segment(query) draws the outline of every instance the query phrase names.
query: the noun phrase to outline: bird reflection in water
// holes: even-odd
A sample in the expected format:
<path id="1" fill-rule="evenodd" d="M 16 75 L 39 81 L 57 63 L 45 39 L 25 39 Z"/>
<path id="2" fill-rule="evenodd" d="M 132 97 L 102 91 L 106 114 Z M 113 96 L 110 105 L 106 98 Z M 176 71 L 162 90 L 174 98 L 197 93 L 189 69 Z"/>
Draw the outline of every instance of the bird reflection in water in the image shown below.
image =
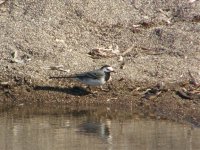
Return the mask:
<path id="1" fill-rule="evenodd" d="M 112 143 L 111 128 L 110 129 L 111 125 L 111 120 L 107 120 L 104 122 L 99 122 L 91 121 L 87 121 L 83 123 L 78 126 L 78 132 L 88 135 L 90 135 L 98 137 L 104 140 L 110 144 Z"/>

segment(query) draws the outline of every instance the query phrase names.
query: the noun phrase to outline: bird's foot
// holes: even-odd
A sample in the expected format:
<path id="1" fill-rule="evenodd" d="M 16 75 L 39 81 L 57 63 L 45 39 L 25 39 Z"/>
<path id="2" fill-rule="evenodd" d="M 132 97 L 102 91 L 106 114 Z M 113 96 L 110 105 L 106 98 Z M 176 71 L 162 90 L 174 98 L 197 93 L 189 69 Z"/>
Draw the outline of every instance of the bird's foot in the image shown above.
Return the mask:
<path id="1" fill-rule="evenodd" d="M 106 89 L 101 86 L 100 87 L 101 91 L 108 92 L 110 91 L 110 89 Z"/>
<path id="2" fill-rule="evenodd" d="M 99 92 L 97 91 L 90 91 L 91 94 L 97 94 Z"/>

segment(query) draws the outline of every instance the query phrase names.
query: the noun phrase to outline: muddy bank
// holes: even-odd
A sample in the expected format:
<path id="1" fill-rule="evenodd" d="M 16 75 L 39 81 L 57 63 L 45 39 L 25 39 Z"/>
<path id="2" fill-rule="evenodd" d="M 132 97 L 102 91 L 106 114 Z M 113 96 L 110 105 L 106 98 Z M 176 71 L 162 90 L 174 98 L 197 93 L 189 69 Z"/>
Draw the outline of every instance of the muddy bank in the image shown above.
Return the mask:
<path id="1" fill-rule="evenodd" d="M 121 112 L 125 112 L 130 116 L 136 114 L 142 117 L 150 117 L 156 119 L 166 119 L 189 124 L 196 126 L 200 126 L 200 97 L 199 93 L 191 95 L 183 94 L 182 96 L 179 92 L 183 89 L 189 89 L 192 85 L 188 83 L 177 83 L 161 85 L 160 84 L 156 85 L 151 83 L 135 83 L 126 80 L 114 81 L 105 86 L 109 91 L 103 91 L 97 88 L 98 89 L 92 88 L 98 92 L 96 93 L 92 93 L 77 82 L 75 86 L 73 81 L 66 82 L 60 81 L 52 81 L 48 84 L 44 84 L 24 85 L 7 85 L 1 86 L 0 103 L 1 107 L 1 111 L 7 111 L 14 108 L 22 108 L 28 106 L 44 107 L 56 108 L 60 106 L 67 107 L 75 107 L 83 109 L 83 110 L 89 107 L 94 107 L 107 108 L 111 111 L 115 111 L 109 114 L 111 115 L 118 116 L 122 115 Z M 187 97 L 183 97 L 187 95 Z"/>
<path id="2" fill-rule="evenodd" d="M 6 110 L 12 106 L 19 106 L 35 104 L 41 105 L 50 104 L 54 105 L 58 104 L 75 105 L 117 105 L 121 107 L 128 108 L 146 116 L 152 116 L 156 118 L 164 118 L 186 122 L 199 126 L 199 105 L 200 57 L 199 37 L 200 33 L 200 6 L 198 1 L 192 1 L 184 0 L 180 1 L 174 0 L 170 0 L 166 2 L 141 0 L 137 2 L 129 0 L 112 0 L 104 2 L 98 1 L 68 1 L 62 0 L 58 1 L 34 0 L 30 1 L 12 0 L 2 0 L 0 4 L 0 103 L 2 111 Z M 89 94 L 80 84 L 73 81 L 66 81 L 62 80 L 56 81 L 49 80 L 49 76 L 62 76 L 98 68 L 106 64 L 113 66 L 118 74 L 112 75 L 113 79 L 108 88 L 109 92 L 98 91 L 98 94 Z M 164 83 L 165 87 L 160 83 Z"/>

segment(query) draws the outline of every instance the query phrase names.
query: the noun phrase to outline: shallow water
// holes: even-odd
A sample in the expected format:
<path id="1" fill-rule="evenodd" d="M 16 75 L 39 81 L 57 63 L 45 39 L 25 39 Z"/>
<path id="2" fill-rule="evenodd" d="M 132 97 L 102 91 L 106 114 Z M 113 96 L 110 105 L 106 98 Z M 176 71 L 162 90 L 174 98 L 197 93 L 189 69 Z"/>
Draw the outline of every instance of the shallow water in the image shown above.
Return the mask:
<path id="1" fill-rule="evenodd" d="M 120 150 L 124 149 L 147 150 L 200 150 L 200 129 L 173 122 L 140 118 L 135 115 L 131 115 L 120 111 L 116 114 L 111 113 L 111 110 L 107 108 L 94 109 L 94 108 L 83 109 L 77 108 L 53 108 L 23 107 L 14 108 L 1 113 L 0 118 L 0 150 L 64 150 L 68 149 L 72 150 L 77 149 L 100 150 L 104 149 L 113 150 L 119 149 Z"/>

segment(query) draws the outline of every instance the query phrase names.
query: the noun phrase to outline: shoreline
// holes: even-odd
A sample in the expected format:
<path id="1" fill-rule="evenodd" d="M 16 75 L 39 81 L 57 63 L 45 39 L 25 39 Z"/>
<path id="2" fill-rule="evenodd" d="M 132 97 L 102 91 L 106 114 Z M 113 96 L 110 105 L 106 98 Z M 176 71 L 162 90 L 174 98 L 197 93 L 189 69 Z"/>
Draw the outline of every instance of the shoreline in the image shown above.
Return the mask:
<path id="1" fill-rule="evenodd" d="M 182 97 L 177 93 L 180 89 L 187 88 L 192 85 L 189 83 L 176 83 L 163 85 L 159 84 L 145 83 L 134 83 L 130 81 L 113 81 L 107 85 L 109 89 L 108 93 L 97 88 L 97 93 L 91 93 L 88 91 L 80 84 L 75 83 L 75 86 L 73 81 L 68 85 L 61 80 L 56 82 L 52 81 L 50 83 L 43 85 L 44 84 L 38 85 L 37 84 L 31 85 L 13 85 L 1 86 L 1 92 L 0 96 L 1 102 L 0 104 L 1 112 L 5 111 L 14 107 L 32 106 L 36 105 L 40 106 L 44 106 L 48 105 L 53 107 L 53 105 L 74 106 L 78 106 L 82 107 L 87 106 L 93 106 L 97 107 L 102 105 L 106 107 L 117 107 L 122 108 L 125 110 L 131 110 L 133 114 L 139 114 L 144 117 L 148 117 L 158 119 L 165 119 L 182 123 L 190 124 L 197 127 L 200 127 L 200 111 L 199 94 L 195 97 Z"/>

